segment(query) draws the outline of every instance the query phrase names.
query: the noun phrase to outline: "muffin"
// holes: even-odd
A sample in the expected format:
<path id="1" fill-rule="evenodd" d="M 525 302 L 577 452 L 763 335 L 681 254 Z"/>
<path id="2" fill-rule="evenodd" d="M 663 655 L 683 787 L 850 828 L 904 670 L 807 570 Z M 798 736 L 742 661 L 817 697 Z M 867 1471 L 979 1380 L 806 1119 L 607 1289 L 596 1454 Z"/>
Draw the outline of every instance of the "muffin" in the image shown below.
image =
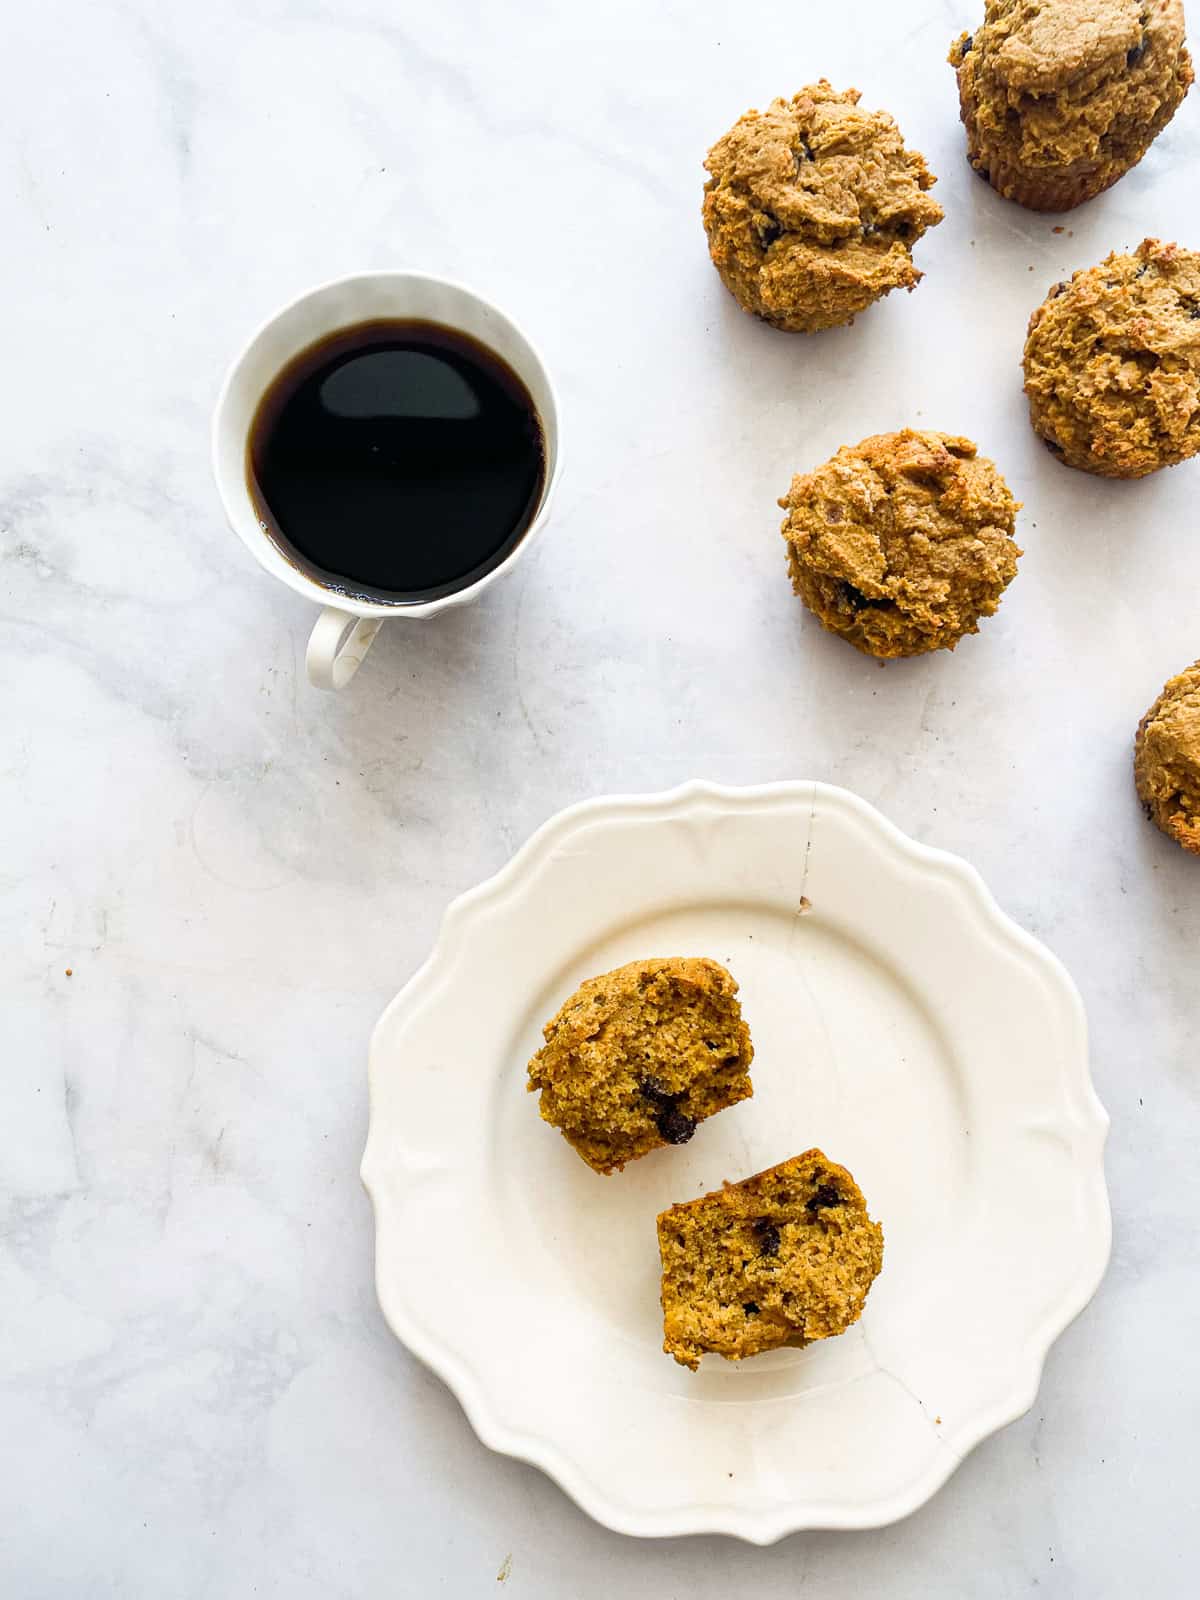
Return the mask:
<path id="1" fill-rule="evenodd" d="M 1189 458 L 1200 449 L 1200 254 L 1147 238 L 1133 255 L 1112 254 L 1098 266 L 1076 272 L 1068 282 L 1057 284 L 1030 318 L 1023 363 L 1031 424 L 1053 454 L 1069 466 L 1108 477 L 1136 478 Z"/>
<path id="2" fill-rule="evenodd" d="M 1065 211 L 1103 191 L 1136 165 L 1179 106 L 1194 76 L 1185 43 L 1182 0 L 987 0 L 983 25 L 955 41 L 948 56 L 957 73 L 961 118 L 966 128 L 969 162 L 1003 196 L 1037 211 Z"/>
<path id="3" fill-rule="evenodd" d="M 860 110 L 858 89 L 838 93 L 825 79 L 788 99 L 774 99 L 765 112 L 750 110 L 708 152 L 703 217 L 711 257 L 724 283 L 742 307 L 783 331 L 811 332 L 850 322 L 876 300 L 898 287 L 910 290 L 922 276 L 912 262 L 912 246 L 944 213 L 927 192 L 936 180 L 919 152 L 907 150 L 893 118 L 885 112 Z"/>
<path id="4" fill-rule="evenodd" d="M 1169 681 L 1139 725 L 1135 742 L 1135 782 L 1146 813 L 1162 831 L 1189 852 L 1200 854 L 1200 660 Z"/>
<path id="5" fill-rule="evenodd" d="M 824 626 L 867 654 L 882 658 L 911 656 L 941 648 L 953 650 L 964 634 L 978 632 L 978 620 L 995 612 L 1022 554 L 1013 537 L 1018 506 L 997 468 L 967 438 L 907 429 L 849 445 L 813 472 L 796 476 L 780 505 L 788 512 L 782 525 L 793 589 Z"/>
<path id="6" fill-rule="evenodd" d="M 639 960 L 581 984 L 544 1029 L 545 1044 L 528 1064 L 528 1090 L 540 1093 L 540 1113 L 596 1172 L 607 1174 L 659 1147 L 687 1143 L 700 1121 L 753 1095 L 748 1070 L 754 1054 L 749 1031 L 741 1016 L 736 982 L 724 967 L 703 957 Z"/>
<path id="7" fill-rule="evenodd" d="M 657 1219 L 661 1263 L 665 1353 L 695 1371 L 703 1354 L 714 1353 L 735 1361 L 783 1346 L 801 1346 L 842 1333 L 860 1317 L 869 1290 L 882 1265 L 883 1229 L 869 1218 L 863 1196 L 850 1173 L 813 1148 L 759 1174 L 664 1211 Z"/>

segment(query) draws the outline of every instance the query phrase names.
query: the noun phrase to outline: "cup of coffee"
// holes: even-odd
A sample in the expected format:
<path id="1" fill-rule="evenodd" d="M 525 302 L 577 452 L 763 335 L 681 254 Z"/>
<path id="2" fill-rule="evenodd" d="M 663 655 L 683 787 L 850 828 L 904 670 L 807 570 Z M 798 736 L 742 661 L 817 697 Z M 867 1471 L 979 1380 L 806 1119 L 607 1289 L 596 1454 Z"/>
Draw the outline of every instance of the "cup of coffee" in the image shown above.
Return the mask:
<path id="1" fill-rule="evenodd" d="M 212 454 L 217 487 L 229 522 L 266 570 L 323 607 L 307 646 L 307 675 L 318 687 L 341 688 L 351 679 L 385 620 L 429 617 L 451 606 L 473 601 L 522 556 L 545 525 L 560 467 L 558 408 L 551 380 L 534 347 L 510 319 L 478 295 L 455 283 L 410 271 L 357 274 L 319 287 L 286 306 L 255 333 L 228 372 L 213 415 Z"/>

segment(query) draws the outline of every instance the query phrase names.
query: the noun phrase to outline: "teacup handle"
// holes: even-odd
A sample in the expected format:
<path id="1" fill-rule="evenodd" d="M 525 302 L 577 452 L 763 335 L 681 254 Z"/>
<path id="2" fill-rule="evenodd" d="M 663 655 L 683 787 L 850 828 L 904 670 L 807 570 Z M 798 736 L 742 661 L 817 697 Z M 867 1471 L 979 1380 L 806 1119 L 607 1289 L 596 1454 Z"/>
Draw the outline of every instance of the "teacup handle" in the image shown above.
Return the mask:
<path id="1" fill-rule="evenodd" d="M 313 685 L 321 689 L 336 690 L 347 685 L 360 666 L 385 618 L 358 618 L 335 607 L 325 607 L 311 633 L 306 652 L 306 666 L 308 678 Z"/>

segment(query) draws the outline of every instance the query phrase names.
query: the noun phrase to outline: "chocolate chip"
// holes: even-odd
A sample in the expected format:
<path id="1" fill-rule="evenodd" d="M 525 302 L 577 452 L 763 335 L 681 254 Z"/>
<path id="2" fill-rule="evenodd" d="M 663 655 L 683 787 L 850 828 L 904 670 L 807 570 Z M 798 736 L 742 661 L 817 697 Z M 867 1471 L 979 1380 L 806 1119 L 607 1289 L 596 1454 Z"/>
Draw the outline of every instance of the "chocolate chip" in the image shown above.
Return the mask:
<path id="1" fill-rule="evenodd" d="M 652 1075 L 644 1075 L 637 1080 L 638 1093 L 654 1108 L 656 1126 L 662 1138 L 669 1143 L 676 1145 L 686 1143 L 692 1136 L 697 1125 L 696 1120 L 679 1109 L 681 1103 L 688 1099 L 688 1090 L 670 1092 L 662 1080 Z"/>
<path id="2" fill-rule="evenodd" d="M 1046 449 L 1058 457 L 1062 457 L 1064 453 L 1063 448 L 1058 442 L 1048 437 L 1043 436 L 1042 441 Z"/>
<path id="3" fill-rule="evenodd" d="M 886 607 L 890 602 L 885 598 L 868 597 L 854 585 L 843 579 L 839 584 L 836 596 L 837 603 L 845 608 L 855 612 L 871 608 Z"/>
<path id="4" fill-rule="evenodd" d="M 660 1134 L 667 1143 L 674 1145 L 681 1145 L 689 1141 L 694 1134 L 697 1124 L 695 1120 L 673 1105 L 661 1111 L 656 1120 L 656 1125 Z"/>
<path id="5" fill-rule="evenodd" d="M 990 175 L 989 170 L 981 166 L 974 169 L 979 177 L 985 181 L 990 181 Z"/>
<path id="6" fill-rule="evenodd" d="M 964 36 L 960 48 L 960 56 L 964 56 L 972 50 L 973 42 L 973 35 L 969 34 Z"/>
<path id="7" fill-rule="evenodd" d="M 1128 68 L 1132 68 L 1142 59 L 1146 52 L 1147 44 L 1144 35 L 1139 44 L 1128 51 L 1126 57 L 1126 64 Z"/>
<path id="8" fill-rule="evenodd" d="M 759 1255 L 766 1257 L 774 1257 L 778 1255 L 781 1247 L 781 1234 L 779 1228 L 771 1219 L 761 1217 L 753 1220 L 752 1228 L 759 1246 Z"/>
<path id="9" fill-rule="evenodd" d="M 1052 286 L 1047 298 L 1055 298 L 1060 296 L 1066 292 L 1069 286 L 1068 281 L 1060 281 Z"/>
<path id="10" fill-rule="evenodd" d="M 758 1315 L 760 1309 L 757 1303 L 751 1301 L 743 1303 L 743 1311 L 747 1316 Z"/>
<path id="11" fill-rule="evenodd" d="M 1147 820 L 1153 821 L 1154 817 L 1153 806 L 1148 802 L 1142 802 L 1142 809 Z"/>
<path id="12" fill-rule="evenodd" d="M 652 1075 L 644 1075 L 637 1080 L 638 1093 L 653 1106 L 671 1108 L 684 1096 L 672 1094 L 662 1080 Z"/>
<path id="13" fill-rule="evenodd" d="M 806 1203 L 806 1209 L 812 1212 L 841 1204 L 843 1198 L 840 1191 L 832 1184 L 821 1183 Z"/>
<path id="14" fill-rule="evenodd" d="M 896 225 L 895 232 L 898 238 L 902 240 L 907 240 L 911 235 L 913 231 L 912 227 L 908 222 L 902 221 Z"/>
<path id="15" fill-rule="evenodd" d="M 762 213 L 763 220 L 754 222 L 760 246 L 765 250 L 781 236 L 784 230 L 782 224 L 771 213 Z"/>

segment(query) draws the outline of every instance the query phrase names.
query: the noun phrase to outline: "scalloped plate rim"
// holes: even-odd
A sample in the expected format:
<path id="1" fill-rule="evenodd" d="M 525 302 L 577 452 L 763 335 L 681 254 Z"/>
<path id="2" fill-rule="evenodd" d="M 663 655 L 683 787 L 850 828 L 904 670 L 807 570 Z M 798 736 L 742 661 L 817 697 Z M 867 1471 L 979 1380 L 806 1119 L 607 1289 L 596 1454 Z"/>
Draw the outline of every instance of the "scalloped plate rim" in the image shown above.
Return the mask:
<path id="1" fill-rule="evenodd" d="M 850 790 L 818 780 L 788 780 L 742 787 L 692 779 L 666 790 L 592 797 L 569 805 L 548 817 L 495 873 L 453 898 L 443 914 L 429 955 L 383 1011 L 372 1032 L 368 1053 L 369 1122 L 359 1176 L 371 1202 L 376 1235 L 375 1286 L 383 1316 L 396 1337 L 452 1390 L 480 1441 L 495 1451 L 539 1468 L 596 1521 L 616 1532 L 641 1538 L 721 1534 L 763 1546 L 800 1531 L 864 1529 L 888 1525 L 909 1516 L 931 1499 L 978 1444 L 1025 1414 L 1035 1401 L 1050 1348 L 1093 1298 L 1106 1271 L 1111 1250 L 1111 1214 L 1102 1159 L 1110 1121 L 1090 1078 L 1086 1014 L 1077 986 L 1058 956 L 1005 913 L 977 869 L 959 855 L 913 839 L 874 806 Z M 1083 1074 L 1064 1074 L 1072 1105 L 1085 1121 L 1093 1169 L 1089 1186 L 1091 1229 L 1079 1256 L 1080 1270 L 1051 1313 L 1026 1338 L 1020 1372 L 990 1404 L 981 1406 L 951 1434 L 939 1436 L 939 1449 L 927 1467 L 900 1490 L 872 1499 L 811 1507 L 799 1501 L 769 1511 L 691 1503 L 650 1511 L 620 1500 L 591 1480 L 582 1466 L 549 1440 L 527 1435 L 504 1421 L 467 1361 L 418 1325 L 385 1289 L 382 1281 L 381 1202 L 372 1183 L 372 1152 L 378 1134 L 376 1085 L 382 1043 L 398 1014 L 412 1003 L 446 959 L 453 927 L 478 905 L 498 898 L 546 860 L 553 843 L 583 822 L 613 814 L 628 820 L 667 813 L 700 798 L 740 807 L 774 799 L 806 800 L 815 811 L 817 797 L 858 814 L 897 853 L 930 867 L 967 890 L 976 912 L 1032 963 L 1042 968 L 1065 1000 Z"/>

